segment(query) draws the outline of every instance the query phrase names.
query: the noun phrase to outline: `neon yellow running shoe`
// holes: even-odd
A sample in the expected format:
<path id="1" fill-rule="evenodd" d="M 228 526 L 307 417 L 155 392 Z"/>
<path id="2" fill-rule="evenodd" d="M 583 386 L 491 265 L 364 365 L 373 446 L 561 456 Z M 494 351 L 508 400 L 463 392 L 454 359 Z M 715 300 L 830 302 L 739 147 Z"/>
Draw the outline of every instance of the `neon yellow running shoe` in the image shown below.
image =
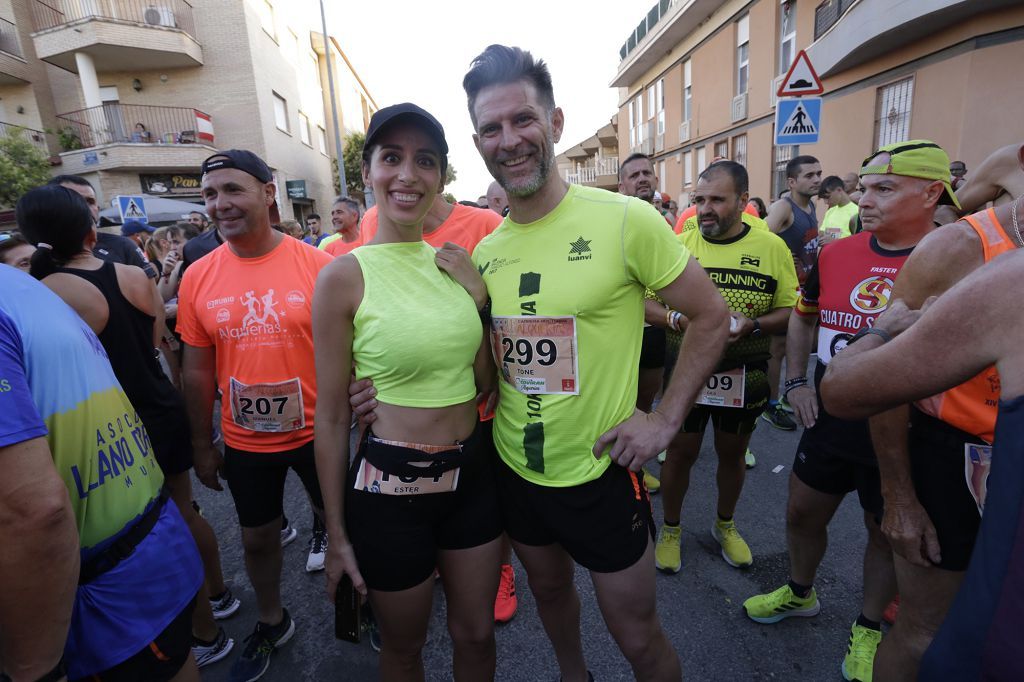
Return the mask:
<path id="1" fill-rule="evenodd" d="M 813 588 L 806 598 L 798 597 L 787 584 L 772 592 L 751 597 L 744 601 L 743 608 L 747 616 L 753 621 L 764 624 L 773 624 L 791 616 L 808 617 L 817 615 L 820 611 L 820 603 Z"/>
<path id="2" fill-rule="evenodd" d="M 747 544 L 740 535 L 736 528 L 734 520 L 724 521 L 717 519 L 712 529 L 713 538 L 721 545 L 723 558 L 729 565 L 739 568 L 744 568 L 752 565 L 752 554 Z"/>
<path id="3" fill-rule="evenodd" d="M 661 484 L 659 479 L 645 469 L 644 468 L 643 473 L 644 482 L 649 494 L 656 494 L 659 492 Z"/>
<path id="4" fill-rule="evenodd" d="M 882 636 L 881 631 L 857 625 L 855 621 L 852 627 L 847 653 L 841 667 L 842 674 L 845 680 L 852 682 L 872 682 L 873 661 Z"/>
<path id="5" fill-rule="evenodd" d="M 663 523 L 658 535 L 655 551 L 655 558 L 656 568 L 667 573 L 678 573 L 681 568 L 681 526 L 670 526 Z"/>

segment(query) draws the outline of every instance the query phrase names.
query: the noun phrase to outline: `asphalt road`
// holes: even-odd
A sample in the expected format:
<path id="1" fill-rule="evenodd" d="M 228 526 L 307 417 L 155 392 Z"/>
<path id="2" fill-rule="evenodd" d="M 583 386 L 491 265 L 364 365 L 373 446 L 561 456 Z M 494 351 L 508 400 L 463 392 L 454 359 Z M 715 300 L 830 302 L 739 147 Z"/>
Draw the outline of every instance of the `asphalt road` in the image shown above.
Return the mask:
<path id="1" fill-rule="evenodd" d="M 726 565 L 710 532 L 715 512 L 715 456 L 708 436 L 683 508 L 683 570 L 678 574 L 657 576 L 659 614 L 669 636 L 680 655 L 685 678 L 695 680 L 841 680 L 840 668 L 851 624 L 859 613 L 861 560 L 865 539 L 861 512 L 854 494 L 843 503 L 830 528 L 830 544 L 816 584 L 823 611 L 815 618 L 796 618 L 765 626 L 754 623 L 742 614 L 741 604 L 748 596 L 778 588 L 787 578 L 784 520 L 788 480 L 799 433 L 780 432 L 761 422 L 753 437 L 752 450 L 757 454 L 757 467 L 749 471 L 736 516 L 738 527 L 753 551 L 754 565 L 743 571 Z M 377 680 L 377 656 L 366 641 L 359 645 L 336 641 L 333 636 L 333 607 L 324 596 L 323 575 L 304 572 L 312 519 L 298 478 L 290 475 L 286 492 L 286 513 L 299 531 L 299 538 L 284 549 L 283 600 L 297 624 L 296 636 L 276 653 L 264 681 L 295 682 L 302 680 Z M 240 611 L 222 623 L 237 645 L 230 657 L 201 671 L 206 682 L 226 681 L 231 663 L 255 623 L 254 596 L 245 573 L 238 525 L 229 493 L 213 493 L 195 482 L 197 498 L 218 534 L 226 580 L 243 603 Z M 523 571 L 517 564 L 519 610 L 513 621 L 497 628 L 497 679 L 504 681 L 558 680 L 559 675 L 552 650 L 545 637 Z M 598 682 L 632 679 L 631 670 L 605 628 L 587 572 L 577 569 L 576 583 L 582 600 L 582 636 L 588 665 Z M 445 624 L 445 599 L 438 585 L 424 660 L 427 680 L 452 680 L 451 647 Z M 656 522 L 661 523 L 660 497 L 654 496 Z"/>

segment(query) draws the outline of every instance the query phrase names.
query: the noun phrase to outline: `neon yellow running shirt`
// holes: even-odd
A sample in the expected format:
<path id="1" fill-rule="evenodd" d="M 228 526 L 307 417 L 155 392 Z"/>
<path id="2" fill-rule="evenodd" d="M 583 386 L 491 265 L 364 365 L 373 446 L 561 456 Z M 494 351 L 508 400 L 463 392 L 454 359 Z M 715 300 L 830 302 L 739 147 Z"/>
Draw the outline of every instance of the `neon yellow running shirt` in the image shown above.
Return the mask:
<path id="1" fill-rule="evenodd" d="M 503 460 L 526 480 L 542 485 L 557 487 L 575 486 L 597 478 L 610 466 L 607 455 L 595 460 L 590 450 L 599 436 L 634 413 L 644 312 L 643 299 L 645 285 L 657 291 L 674 281 L 684 270 L 690 254 L 665 227 L 664 218 L 646 202 L 597 189 L 571 185 L 559 205 L 542 219 L 522 226 L 507 218 L 496 231 L 481 241 L 472 255 L 491 295 L 492 329 L 518 328 L 523 334 L 491 339 L 500 373 L 509 379 L 500 381 L 500 399 L 494 425 L 494 441 Z M 575 347 L 566 336 L 554 337 L 549 332 L 563 333 L 575 324 Z M 533 392 L 529 396 L 513 387 L 510 380 Z"/>

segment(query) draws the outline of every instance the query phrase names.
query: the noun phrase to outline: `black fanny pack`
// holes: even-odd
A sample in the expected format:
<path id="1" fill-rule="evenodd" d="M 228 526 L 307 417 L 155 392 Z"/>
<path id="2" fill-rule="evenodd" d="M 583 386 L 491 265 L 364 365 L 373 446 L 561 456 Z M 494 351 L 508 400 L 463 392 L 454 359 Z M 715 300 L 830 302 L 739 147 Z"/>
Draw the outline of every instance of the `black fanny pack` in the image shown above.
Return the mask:
<path id="1" fill-rule="evenodd" d="M 379 470 L 390 475 L 402 477 L 435 477 L 453 469 L 461 467 L 470 463 L 477 449 L 478 429 L 466 440 L 453 445 L 452 449 L 434 453 L 428 453 L 417 449 L 394 445 L 380 441 L 367 429 L 361 449 L 362 457 Z M 425 467 L 421 463 L 428 463 Z"/>
<path id="2" fill-rule="evenodd" d="M 86 585 L 115 567 L 122 561 L 130 556 L 141 541 L 148 535 L 155 525 L 169 496 L 168 490 L 164 486 L 150 507 L 129 530 L 98 554 L 81 564 L 78 585 Z"/>

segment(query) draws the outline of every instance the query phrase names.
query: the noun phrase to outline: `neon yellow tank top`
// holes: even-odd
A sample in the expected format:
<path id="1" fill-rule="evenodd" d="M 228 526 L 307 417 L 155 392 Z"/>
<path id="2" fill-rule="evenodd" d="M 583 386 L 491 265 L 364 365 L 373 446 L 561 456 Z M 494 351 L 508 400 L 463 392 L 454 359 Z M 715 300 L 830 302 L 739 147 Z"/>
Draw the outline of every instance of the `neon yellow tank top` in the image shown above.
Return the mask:
<path id="1" fill-rule="evenodd" d="M 440 407 L 457 404 L 473 399 L 476 395 L 473 362 L 482 338 L 482 323 L 472 299 L 462 286 L 436 266 L 434 248 L 422 242 L 366 245 L 352 251 L 363 271 L 364 295 L 354 318 L 353 358 L 357 379 L 372 378 L 381 403 L 410 407 Z"/>

